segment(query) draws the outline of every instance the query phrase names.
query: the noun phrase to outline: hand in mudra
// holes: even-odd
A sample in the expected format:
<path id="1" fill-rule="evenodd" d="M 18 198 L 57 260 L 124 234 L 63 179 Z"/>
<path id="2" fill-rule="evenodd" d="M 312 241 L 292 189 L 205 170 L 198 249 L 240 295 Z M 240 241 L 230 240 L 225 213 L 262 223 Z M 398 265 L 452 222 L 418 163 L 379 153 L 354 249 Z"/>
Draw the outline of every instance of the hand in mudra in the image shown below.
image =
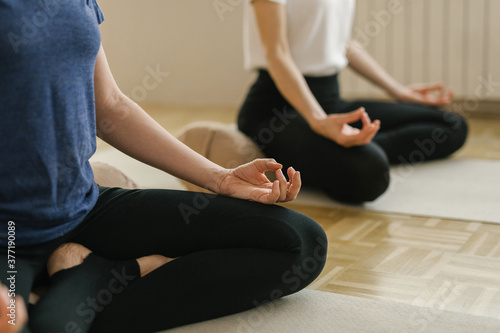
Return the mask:
<path id="1" fill-rule="evenodd" d="M 351 112 L 340 114 L 331 114 L 311 126 L 315 132 L 333 141 L 342 146 L 347 148 L 355 146 L 369 144 L 380 128 L 380 121 L 376 120 L 372 122 L 369 117 L 364 108 L 360 108 Z M 357 121 L 361 120 L 363 125 L 361 129 L 355 128 L 349 125 L 349 124 Z"/>
<path id="2" fill-rule="evenodd" d="M 438 83 L 436 84 L 426 84 L 400 88 L 397 92 L 393 94 L 395 98 L 403 102 L 415 103 L 430 106 L 436 107 L 440 107 L 446 105 L 450 103 L 453 97 L 454 93 L 451 89 L 447 91 L 442 83 Z"/>
<path id="3" fill-rule="evenodd" d="M 291 201 L 295 199 L 300 189 L 301 185 L 300 173 L 291 167 L 286 170 L 290 181 L 287 181 L 282 171 L 282 165 L 278 163 L 273 159 L 258 159 L 230 170 L 222 178 L 218 185 L 217 193 L 237 198 L 249 200 L 267 204 L 273 204 L 277 202 L 282 202 Z M 271 182 L 265 175 L 265 171 L 275 171 L 277 181 Z"/>

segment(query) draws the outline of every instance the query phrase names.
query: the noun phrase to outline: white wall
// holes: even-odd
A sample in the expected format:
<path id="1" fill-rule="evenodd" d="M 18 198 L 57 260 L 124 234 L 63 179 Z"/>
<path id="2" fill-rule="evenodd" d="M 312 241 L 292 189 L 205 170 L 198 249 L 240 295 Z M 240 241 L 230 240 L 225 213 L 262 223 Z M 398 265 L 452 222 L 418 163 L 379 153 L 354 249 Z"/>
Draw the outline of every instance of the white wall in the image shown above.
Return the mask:
<path id="1" fill-rule="evenodd" d="M 123 91 L 138 101 L 178 104 L 240 105 L 254 75 L 243 70 L 242 39 L 242 6 L 243 0 L 98 0 L 106 17 L 102 27 L 103 43 L 116 79 Z M 368 49 L 395 77 L 405 83 L 427 81 L 442 81 L 455 88 L 461 97 L 473 96 L 478 83 L 477 76 L 492 76 L 493 82 L 500 82 L 500 38 L 500 21 L 496 16 L 500 10 L 500 0 L 358 0 L 355 28 L 367 31 L 377 23 L 374 13 L 388 8 L 390 3 L 401 2 L 405 8 L 400 14 L 392 15 L 390 24 L 380 26 L 380 32 L 370 36 Z M 347 71 L 342 75 L 344 95 L 352 97 L 384 96 L 380 91 L 359 80 Z M 160 71 L 171 73 L 159 86 L 149 91 L 145 90 L 156 85 L 154 81 L 143 82 L 144 78 L 149 78 L 147 66 L 152 69 L 159 65 Z M 480 99 L 500 99 L 500 87 L 494 87 L 495 91 L 489 95 L 482 88 Z M 213 3 L 225 4 L 227 10 L 220 17 Z"/>
<path id="2" fill-rule="evenodd" d="M 154 68 L 158 65 L 162 72 L 169 72 L 169 75 L 157 88 L 147 91 L 146 102 L 158 102 L 176 104 L 238 105 L 242 100 L 252 80 L 252 74 L 244 71 L 242 49 L 242 1 L 230 0 L 232 11 L 226 11 L 220 18 L 211 0 L 98 0 L 106 18 L 101 26 L 103 42 L 111 68 L 120 87 L 128 95 L 142 101 L 143 80 L 148 74 L 146 67 Z M 155 81 L 146 81 L 146 87 L 153 88 Z"/>

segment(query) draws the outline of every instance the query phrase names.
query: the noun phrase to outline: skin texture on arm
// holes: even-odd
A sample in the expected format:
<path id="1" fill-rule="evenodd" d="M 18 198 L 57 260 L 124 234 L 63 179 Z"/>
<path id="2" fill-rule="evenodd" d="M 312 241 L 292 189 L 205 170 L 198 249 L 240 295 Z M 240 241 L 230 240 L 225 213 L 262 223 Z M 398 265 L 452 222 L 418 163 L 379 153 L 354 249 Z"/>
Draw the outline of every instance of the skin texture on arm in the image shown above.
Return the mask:
<path id="1" fill-rule="evenodd" d="M 309 88 L 303 76 L 292 57 L 288 43 L 287 32 L 287 19 L 285 6 L 280 4 L 264 0 L 257 0 L 252 2 L 262 44 L 265 49 L 269 72 L 279 90 L 287 100 L 304 118 L 315 132 L 332 140 L 343 146 L 347 147 L 369 143 L 379 128 L 379 122 L 372 123 L 364 109 L 359 109 L 353 112 L 339 115 L 327 115 L 318 102 Z M 363 123 L 363 128 L 359 130 L 347 125 L 361 119 Z"/>
<path id="2" fill-rule="evenodd" d="M 226 169 L 221 167 L 195 152 L 175 138 L 155 121 L 138 105 L 122 93 L 118 87 L 111 73 L 104 51 L 101 45 L 97 58 L 94 75 L 97 131 L 99 137 L 121 151 L 138 160 L 182 179 L 220 194 L 270 204 L 280 201 L 289 201 L 295 199 L 301 185 L 300 174 L 292 168 L 288 169 L 289 183 L 281 171 L 282 165 L 271 159 L 262 159 L 254 161 L 234 169 Z M 277 179 L 274 183 L 270 182 L 263 173 L 267 171 L 275 171 Z"/>
<path id="3" fill-rule="evenodd" d="M 450 103 L 453 96 L 453 90 L 446 92 L 442 83 L 432 84 L 426 84 L 416 87 L 407 87 L 401 84 L 385 71 L 378 63 L 363 47 L 359 42 L 352 39 L 348 42 L 347 51 L 347 57 L 349 62 L 349 66 L 356 72 L 366 79 L 387 92 L 391 96 L 401 101 L 417 103 L 432 106 L 442 106 Z"/>

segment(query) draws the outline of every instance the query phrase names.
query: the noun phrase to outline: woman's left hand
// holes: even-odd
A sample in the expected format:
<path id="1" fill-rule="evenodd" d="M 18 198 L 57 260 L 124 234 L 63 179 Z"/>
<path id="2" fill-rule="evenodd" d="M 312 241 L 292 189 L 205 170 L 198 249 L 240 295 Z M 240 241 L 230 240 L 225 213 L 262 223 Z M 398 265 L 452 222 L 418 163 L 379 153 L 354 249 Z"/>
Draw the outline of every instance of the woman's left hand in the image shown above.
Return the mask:
<path id="1" fill-rule="evenodd" d="M 258 202 L 266 204 L 273 204 L 277 202 L 282 202 L 291 201 L 295 199 L 301 187 L 301 182 L 300 173 L 291 167 L 287 171 L 289 181 L 287 181 L 282 171 L 282 165 L 278 163 L 273 159 L 257 159 L 251 162 L 230 170 L 221 180 L 218 185 L 218 193 L 224 195 Z M 276 175 L 277 181 L 271 182 L 265 175 L 265 171 L 274 171 Z"/>
<path id="2" fill-rule="evenodd" d="M 428 84 L 410 87 L 403 87 L 393 94 L 395 98 L 403 102 L 416 103 L 436 107 L 440 107 L 446 105 L 450 103 L 454 94 L 453 90 L 449 90 L 447 91 L 442 83 L 438 83 L 436 84 Z"/>

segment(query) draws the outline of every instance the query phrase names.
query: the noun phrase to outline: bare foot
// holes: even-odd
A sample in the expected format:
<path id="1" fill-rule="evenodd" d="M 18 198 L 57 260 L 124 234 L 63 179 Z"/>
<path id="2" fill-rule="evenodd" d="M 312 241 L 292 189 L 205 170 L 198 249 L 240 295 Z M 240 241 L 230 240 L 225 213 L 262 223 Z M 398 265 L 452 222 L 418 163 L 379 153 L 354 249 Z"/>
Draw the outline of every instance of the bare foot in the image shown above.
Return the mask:
<path id="1" fill-rule="evenodd" d="M 47 269 L 49 276 L 50 276 L 63 269 L 67 269 L 81 264 L 86 257 L 92 252 L 82 245 L 74 243 L 66 243 L 57 248 L 51 255 L 47 263 Z M 140 268 L 141 276 L 142 277 L 148 274 L 159 267 L 175 259 L 165 257 L 160 255 L 151 255 L 137 259 Z"/>
<path id="2" fill-rule="evenodd" d="M 161 255 L 151 255 L 149 256 L 142 257 L 137 259 L 137 261 L 139 265 L 141 273 L 141 277 L 143 277 L 151 272 L 156 269 L 173 260 L 175 258 L 171 258 L 165 257 Z"/>
<path id="3" fill-rule="evenodd" d="M 92 252 L 82 245 L 74 243 L 65 243 L 60 246 L 52 253 L 47 262 L 47 270 L 50 277 L 57 272 L 64 269 L 68 269 L 76 266 L 81 264 L 86 257 Z"/>
<path id="4" fill-rule="evenodd" d="M 9 289 L 0 283 L 0 332 L 5 333 L 17 333 L 21 331 L 26 323 L 28 318 L 27 309 L 22 297 L 18 296 L 14 298 L 9 297 Z"/>

